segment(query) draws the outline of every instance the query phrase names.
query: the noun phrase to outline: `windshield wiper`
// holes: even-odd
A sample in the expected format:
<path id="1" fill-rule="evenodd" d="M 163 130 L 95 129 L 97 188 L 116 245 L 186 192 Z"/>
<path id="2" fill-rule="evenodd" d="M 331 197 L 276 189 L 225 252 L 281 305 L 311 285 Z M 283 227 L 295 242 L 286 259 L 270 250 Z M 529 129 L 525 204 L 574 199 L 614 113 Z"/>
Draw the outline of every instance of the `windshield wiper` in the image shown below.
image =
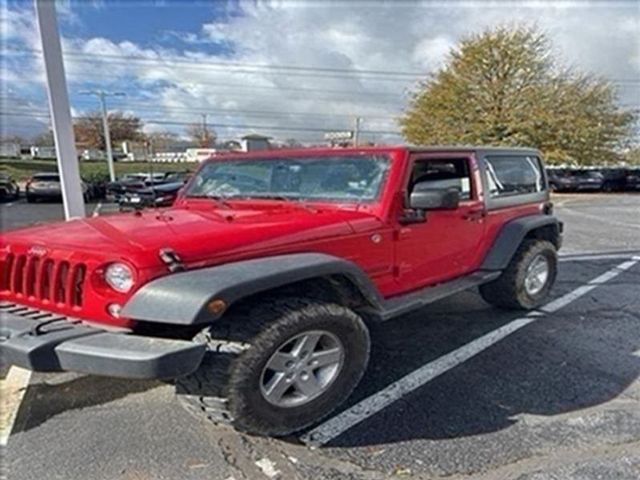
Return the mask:
<path id="1" fill-rule="evenodd" d="M 186 198 L 191 198 L 210 199 L 215 201 L 219 204 L 227 208 L 232 209 L 233 207 L 227 200 L 224 196 L 209 194 L 193 194 L 191 195 L 187 195 Z"/>
<path id="2" fill-rule="evenodd" d="M 276 194 L 268 194 L 264 195 L 251 195 L 246 197 L 248 198 L 265 199 L 269 199 L 283 201 L 290 201 L 297 200 L 297 197 L 292 197 Z"/>

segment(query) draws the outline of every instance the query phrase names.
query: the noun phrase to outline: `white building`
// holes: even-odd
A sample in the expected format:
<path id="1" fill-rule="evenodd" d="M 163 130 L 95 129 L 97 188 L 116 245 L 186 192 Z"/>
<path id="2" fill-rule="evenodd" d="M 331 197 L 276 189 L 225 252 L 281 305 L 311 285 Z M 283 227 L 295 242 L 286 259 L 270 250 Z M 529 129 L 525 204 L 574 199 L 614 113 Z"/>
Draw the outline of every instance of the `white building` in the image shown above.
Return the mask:
<path id="1" fill-rule="evenodd" d="M 266 136 L 258 134 L 249 134 L 242 137 L 241 140 L 242 149 L 247 152 L 256 151 L 269 150 L 271 147 L 270 143 L 271 137 Z"/>
<path id="2" fill-rule="evenodd" d="M 21 149 L 20 144 L 11 142 L 0 143 L 0 157 L 20 157 Z"/>

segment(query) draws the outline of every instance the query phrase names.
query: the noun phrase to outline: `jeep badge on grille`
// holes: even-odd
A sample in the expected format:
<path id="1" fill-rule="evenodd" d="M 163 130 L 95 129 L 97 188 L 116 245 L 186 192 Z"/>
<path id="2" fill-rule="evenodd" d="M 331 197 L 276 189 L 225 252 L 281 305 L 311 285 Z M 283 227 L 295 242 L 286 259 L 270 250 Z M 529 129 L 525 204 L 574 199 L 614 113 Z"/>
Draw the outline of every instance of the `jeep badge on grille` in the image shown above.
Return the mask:
<path id="1" fill-rule="evenodd" d="M 31 246 L 28 251 L 28 255 L 37 256 L 41 257 L 42 256 L 46 255 L 48 251 L 45 247 L 41 246 Z"/>

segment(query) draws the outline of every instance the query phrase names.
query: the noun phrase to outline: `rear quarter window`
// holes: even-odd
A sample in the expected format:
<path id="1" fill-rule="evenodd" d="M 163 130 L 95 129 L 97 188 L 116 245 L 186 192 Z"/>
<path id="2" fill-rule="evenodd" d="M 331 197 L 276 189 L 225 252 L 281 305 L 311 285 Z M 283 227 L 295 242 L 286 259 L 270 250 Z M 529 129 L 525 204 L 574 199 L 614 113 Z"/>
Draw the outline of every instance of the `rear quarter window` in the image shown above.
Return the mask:
<path id="1" fill-rule="evenodd" d="M 544 176 L 540 159 L 535 156 L 519 155 L 501 155 L 497 156 L 489 156 L 485 157 L 487 181 L 489 194 L 490 198 L 495 198 L 535 193 L 542 192 L 545 188 Z"/>

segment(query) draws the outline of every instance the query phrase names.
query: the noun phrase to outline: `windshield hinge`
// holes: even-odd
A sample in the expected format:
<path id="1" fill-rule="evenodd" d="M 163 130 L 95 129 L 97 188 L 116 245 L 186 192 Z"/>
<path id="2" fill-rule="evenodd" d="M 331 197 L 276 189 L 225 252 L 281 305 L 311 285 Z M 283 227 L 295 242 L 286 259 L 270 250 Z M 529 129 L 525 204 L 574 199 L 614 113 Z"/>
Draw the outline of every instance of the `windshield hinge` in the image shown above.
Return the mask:
<path id="1" fill-rule="evenodd" d="M 173 249 L 169 248 L 162 248 L 159 252 L 160 259 L 167 265 L 170 272 L 177 272 L 186 270 L 183 264 L 181 259 L 178 255 Z"/>

